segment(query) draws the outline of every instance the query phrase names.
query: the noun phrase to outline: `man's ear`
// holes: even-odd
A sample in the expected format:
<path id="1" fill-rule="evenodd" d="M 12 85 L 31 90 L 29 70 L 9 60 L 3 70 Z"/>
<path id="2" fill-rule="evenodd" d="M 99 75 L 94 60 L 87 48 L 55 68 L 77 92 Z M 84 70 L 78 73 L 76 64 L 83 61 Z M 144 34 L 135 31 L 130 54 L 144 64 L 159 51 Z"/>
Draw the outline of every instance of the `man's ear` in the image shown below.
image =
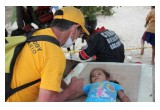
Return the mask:
<path id="1" fill-rule="evenodd" d="M 77 28 L 81 25 L 77 24 L 75 24 L 71 27 L 74 29 L 79 29 Z"/>

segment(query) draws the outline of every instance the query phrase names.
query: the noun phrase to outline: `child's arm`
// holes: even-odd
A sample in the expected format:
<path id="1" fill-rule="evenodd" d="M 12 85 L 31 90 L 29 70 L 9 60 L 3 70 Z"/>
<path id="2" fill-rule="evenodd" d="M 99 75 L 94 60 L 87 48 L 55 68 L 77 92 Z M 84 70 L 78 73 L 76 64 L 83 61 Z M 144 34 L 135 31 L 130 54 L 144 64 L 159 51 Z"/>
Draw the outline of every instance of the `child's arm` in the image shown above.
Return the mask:
<path id="1" fill-rule="evenodd" d="M 146 28 L 147 26 L 149 22 L 150 21 L 146 21 L 145 26 Z"/>
<path id="2" fill-rule="evenodd" d="M 121 101 L 126 102 L 130 102 L 130 98 L 129 100 L 128 96 L 126 96 L 124 92 L 121 90 L 119 92 L 118 90 L 118 95 Z"/>

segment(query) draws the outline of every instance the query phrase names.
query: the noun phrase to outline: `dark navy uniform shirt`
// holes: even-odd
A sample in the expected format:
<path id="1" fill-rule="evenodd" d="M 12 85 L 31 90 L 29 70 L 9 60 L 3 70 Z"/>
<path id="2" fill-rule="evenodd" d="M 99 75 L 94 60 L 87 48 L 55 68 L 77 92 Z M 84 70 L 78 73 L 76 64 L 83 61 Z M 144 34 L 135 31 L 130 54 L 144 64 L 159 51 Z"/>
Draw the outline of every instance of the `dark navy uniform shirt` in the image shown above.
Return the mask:
<path id="1" fill-rule="evenodd" d="M 97 56 L 96 61 L 101 62 L 124 62 L 125 55 L 124 54 L 124 46 L 119 39 L 119 37 L 114 33 L 116 32 L 107 29 L 107 30 L 104 31 L 99 33 L 93 34 L 91 35 L 89 40 L 88 40 L 86 48 L 82 51 L 79 52 L 79 56 L 81 60 L 86 60 L 95 55 Z"/>

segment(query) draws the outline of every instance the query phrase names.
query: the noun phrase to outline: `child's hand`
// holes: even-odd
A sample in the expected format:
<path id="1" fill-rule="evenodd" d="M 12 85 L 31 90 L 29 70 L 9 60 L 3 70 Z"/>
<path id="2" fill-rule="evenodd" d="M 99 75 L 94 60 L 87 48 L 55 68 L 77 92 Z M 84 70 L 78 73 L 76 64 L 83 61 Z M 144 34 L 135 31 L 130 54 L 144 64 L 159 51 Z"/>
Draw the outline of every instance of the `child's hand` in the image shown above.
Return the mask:
<path id="1" fill-rule="evenodd" d="M 126 102 L 130 102 L 130 100 L 128 96 L 126 95 L 125 94 L 121 89 L 119 92 L 118 90 L 118 95 L 121 101 Z"/>

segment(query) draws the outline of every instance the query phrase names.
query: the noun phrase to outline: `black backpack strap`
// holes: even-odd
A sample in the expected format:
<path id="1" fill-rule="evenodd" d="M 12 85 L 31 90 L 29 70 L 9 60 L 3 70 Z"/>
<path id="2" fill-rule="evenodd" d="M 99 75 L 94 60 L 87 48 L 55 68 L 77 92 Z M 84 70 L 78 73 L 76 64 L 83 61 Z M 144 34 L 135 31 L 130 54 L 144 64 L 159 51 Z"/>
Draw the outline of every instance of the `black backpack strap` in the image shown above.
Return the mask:
<path id="1" fill-rule="evenodd" d="M 18 87 L 14 89 L 11 89 L 9 96 L 10 94 L 10 96 L 18 91 L 22 90 L 23 89 L 33 85 L 39 82 L 41 79 L 36 79 L 38 80 L 33 81 Z"/>
<path id="2" fill-rule="evenodd" d="M 39 36 L 34 36 L 33 38 L 33 36 L 28 39 L 27 42 L 40 41 L 47 41 L 52 43 L 55 44 L 60 47 L 60 43 L 59 42 L 55 37 L 44 35 L 37 35 Z"/>
<path id="3" fill-rule="evenodd" d="M 33 33 L 41 29 L 34 29 L 30 31 L 25 33 L 24 35 L 27 36 L 28 40 L 31 36 L 32 38 Z"/>
<path id="4" fill-rule="evenodd" d="M 39 30 L 41 29 L 37 29 L 30 31 L 30 32 L 25 34 L 27 37 L 27 42 L 38 41 L 47 41 L 52 43 L 55 44 L 60 47 L 60 44 L 58 40 L 54 37 L 47 35 L 42 35 L 32 36 L 34 32 L 38 31 Z"/>

